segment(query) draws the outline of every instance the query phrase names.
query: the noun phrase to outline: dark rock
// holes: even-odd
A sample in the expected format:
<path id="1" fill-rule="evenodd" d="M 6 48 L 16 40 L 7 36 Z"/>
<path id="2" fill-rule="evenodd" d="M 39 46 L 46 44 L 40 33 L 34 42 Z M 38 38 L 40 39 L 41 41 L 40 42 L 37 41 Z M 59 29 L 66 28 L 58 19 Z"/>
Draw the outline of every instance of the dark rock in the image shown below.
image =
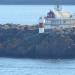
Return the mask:
<path id="1" fill-rule="evenodd" d="M 14 28 L 13 30 L 12 28 L 6 29 L 0 28 L 0 56 L 11 57 L 17 57 L 24 58 L 22 57 L 26 58 L 24 57 L 29 58 L 75 58 L 75 31 L 74 27 L 73 29 L 67 29 L 63 30 L 64 32 L 64 33 L 53 31 L 52 30 L 48 33 L 39 34 L 37 29 L 35 30 L 25 30 L 19 29 L 19 30 Z M 66 30 L 70 30 L 69 33 L 65 33 L 69 31 Z"/>

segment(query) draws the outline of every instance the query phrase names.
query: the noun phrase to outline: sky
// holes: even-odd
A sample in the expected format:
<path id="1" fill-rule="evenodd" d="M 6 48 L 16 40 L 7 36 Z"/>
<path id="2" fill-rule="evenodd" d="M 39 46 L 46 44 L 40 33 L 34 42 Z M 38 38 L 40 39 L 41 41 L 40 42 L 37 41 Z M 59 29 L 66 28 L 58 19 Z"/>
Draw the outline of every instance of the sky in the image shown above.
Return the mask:
<path id="1" fill-rule="evenodd" d="M 55 5 L 0 5 L 0 11 L 1 9 L 0 14 L 0 24 L 10 23 L 19 24 L 24 24 L 22 25 L 26 24 L 30 25 L 34 24 L 38 24 L 39 20 L 39 17 L 42 16 L 46 16 L 47 14 L 50 10 L 50 9 L 54 9 L 55 7 Z M 64 6 L 61 7 L 66 11 L 69 11 L 71 13 L 75 13 L 75 5 L 66 5 Z"/>
<path id="2" fill-rule="evenodd" d="M 17 5 L 15 4 L 26 5 L 40 5 L 38 4 L 42 5 L 45 4 L 43 5 L 48 5 L 52 4 L 52 5 L 56 4 L 56 1 L 58 0 L 0 0 L 0 4 L 13 4 Z M 75 6 L 75 0 L 59 0 L 59 4 L 72 4 L 70 5 L 74 4 Z"/>

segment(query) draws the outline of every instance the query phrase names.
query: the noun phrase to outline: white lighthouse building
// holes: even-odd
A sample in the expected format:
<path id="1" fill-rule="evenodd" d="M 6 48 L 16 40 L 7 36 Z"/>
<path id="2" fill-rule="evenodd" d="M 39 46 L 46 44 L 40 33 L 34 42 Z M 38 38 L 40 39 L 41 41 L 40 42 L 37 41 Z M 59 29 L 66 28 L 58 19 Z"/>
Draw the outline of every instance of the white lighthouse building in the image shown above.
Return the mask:
<path id="1" fill-rule="evenodd" d="M 44 32 L 54 28 L 63 28 L 61 29 L 68 28 L 75 27 L 75 16 L 72 14 L 71 14 L 67 11 L 60 9 L 60 7 L 58 4 L 56 8 L 57 9 L 51 10 L 46 14 L 48 15 L 44 17 L 40 17 L 39 22 L 39 33 L 44 33 Z"/>

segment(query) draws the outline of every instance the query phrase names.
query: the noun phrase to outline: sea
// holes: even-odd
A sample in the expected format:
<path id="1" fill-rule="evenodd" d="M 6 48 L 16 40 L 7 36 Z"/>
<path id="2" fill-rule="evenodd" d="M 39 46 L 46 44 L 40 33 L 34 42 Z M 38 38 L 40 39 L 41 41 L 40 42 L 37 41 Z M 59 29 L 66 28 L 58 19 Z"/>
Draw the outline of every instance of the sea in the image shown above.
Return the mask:
<path id="1" fill-rule="evenodd" d="M 75 75 L 75 59 L 25 59 L 27 58 L 23 59 L 9 58 L 0 58 L 0 75 Z"/>
<path id="2" fill-rule="evenodd" d="M 56 5 L 0 5 L 0 24 L 2 24 L 11 23 L 16 24 L 27 25 L 25 24 L 29 25 L 33 25 L 38 24 L 39 18 L 39 17 L 43 16 L 47 16 L 47 13 L 51 10 L 55 9 L 56 7 Z M 61 5 L 60 8 L 61 6 L 62 10 L 69 12 L 71 14 L 75 14 L 75 5 Z"/>

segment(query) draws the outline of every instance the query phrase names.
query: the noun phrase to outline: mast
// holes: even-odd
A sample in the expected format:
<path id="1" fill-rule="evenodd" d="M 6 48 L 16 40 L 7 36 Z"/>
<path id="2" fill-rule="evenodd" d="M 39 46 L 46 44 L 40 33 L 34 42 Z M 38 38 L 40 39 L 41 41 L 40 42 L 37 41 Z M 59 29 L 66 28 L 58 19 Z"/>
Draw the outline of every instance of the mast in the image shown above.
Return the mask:
<path id="1" fill-rule="evenodd" d="M 61 4 L 61 0 L 56 0 L 56 8 L 54 8 L 58 11 L 61 11 L 62 9 L 60 2 Z"/>

